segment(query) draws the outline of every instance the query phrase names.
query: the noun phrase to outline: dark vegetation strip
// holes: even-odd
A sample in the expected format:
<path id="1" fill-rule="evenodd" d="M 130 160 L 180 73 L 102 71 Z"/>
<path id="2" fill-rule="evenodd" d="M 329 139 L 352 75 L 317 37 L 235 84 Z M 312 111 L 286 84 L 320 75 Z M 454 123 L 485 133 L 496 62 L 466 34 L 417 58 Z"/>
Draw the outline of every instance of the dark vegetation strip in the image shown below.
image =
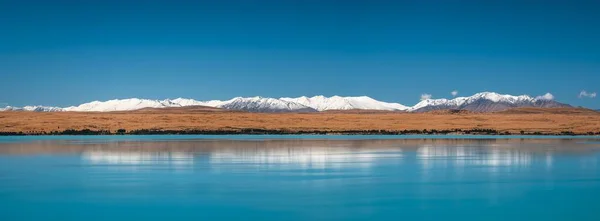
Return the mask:
<path id="1" fill-rule="evenodd" d="M 14 136 L 37 135 L 178 135 L 243 135 L 300 135 L 304 134 L 309 135 L 444 135 L 448 134 L 471 135 L 569 135 L 573 136 L 578 135 L 600 135 L 600 132 L 575 133 L 571 131 L 564 131 L 559 133 L 529 132 L 522 131 L 516 134 L 507 132 L 502 132 L 492 129 L 484 129 L 478 128 L 472 129 L 434 130 L 436 129 L 428 130 L 302 130 L 298 131 L 284 130 L 274 130 L 249 128 L 243 129 L 215 130 L 168 130 L 146 129 L 126 131 L 125 129 L 120 129 L 114 132 L 107 130 L 95 130 L 85 129 L 79 130 L 69 129 L 61 131 L 55 131 L 49 132 L 41 131 L 11 132 L 0 132 L 0 136 Z"/>

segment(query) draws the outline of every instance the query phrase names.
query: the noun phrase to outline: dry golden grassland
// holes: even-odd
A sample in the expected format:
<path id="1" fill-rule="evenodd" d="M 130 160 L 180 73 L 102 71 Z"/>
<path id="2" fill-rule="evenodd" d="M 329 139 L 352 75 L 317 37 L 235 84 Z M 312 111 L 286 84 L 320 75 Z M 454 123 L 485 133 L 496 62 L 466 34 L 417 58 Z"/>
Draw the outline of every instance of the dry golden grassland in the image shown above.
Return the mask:
<path id="1" fill-rule="evenodd" d="M 443 130 L 484 128 L 496 130 L 500 132 L 521 133 L 519 131 L 549 133 L 559 133 L 563 131 L 570 131 L 577 133 L 600 132 L 600 113 L 593 110 L 573 108 L 550 108 L 546 109 L 526 108 L 493 113 L 477 113 L 462 111 L 436 111 L 424 113 L 387 112 L 383 111 L 341 111 L 310 113 L 255 113 L 232 111 L 201 107 L 184 108 L 146 109 L 136 111 L 120 112 L 28 112 L 12 111 L 0 112 L 0 132 L 21 132 L 25 133 L 40 132 L 62 131 L 68 129 L 80 130 L 84 129 L 117 131 L 117 129 L 136 130 L 142 129 L 161 130 L 231 130 L 249 128 L 272 130 L 301 131 L 315 130 L 322 131 L 366 130 L 387 130 L 391 131 L 410 130 Z"/>

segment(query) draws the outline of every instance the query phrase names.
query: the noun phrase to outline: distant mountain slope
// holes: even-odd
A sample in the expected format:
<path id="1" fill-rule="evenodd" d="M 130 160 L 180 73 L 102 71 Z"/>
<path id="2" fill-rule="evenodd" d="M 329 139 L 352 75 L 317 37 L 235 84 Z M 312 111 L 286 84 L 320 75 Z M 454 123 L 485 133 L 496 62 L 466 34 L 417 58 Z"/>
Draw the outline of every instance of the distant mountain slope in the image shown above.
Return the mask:
<path id="1" fill-rule="evenodd" d="M 322 96 L 289 98 L 243 97 L 238 97 L 228 100 L 199 101 L 192 99 L 179 98 L 175 99 L 155 100 L 134 98 L 128 99 L 119 99 L 104 101 L 95 101 L 65 108 L 41 106 L 10 107 L 0 108 L 0 111 L 31 111 L 44 112 L 67 111 L 85 112 L 92 111 L 96 112 L 125 111 L 137 110 L 147 108 L 173 108 L 180 107 L 201 106 L 253 112 L 307 112 L 341 110 L 362 110 L 395 111 L 424 112 L 438 110 L 466 110 L 476 112 L 495 112 L 514 108 L 531 107 L 539 107 L 543 108 L 554 107 L 570 107 L 572 106 L 554 101 L 551 93 L 539 97 L 504 95 L 492 92 L 482 92 L 469 97 L 460 97 L 452 99 L 426 99 L 411 107 L 396 103 L 382 102 L 366 96 L 348 97 L 335 96 L 329 97 Z"/>
<path id="2" fill-rule="evenodd" d="M 55 112 L 64 111 L 64 109 L 59 107 L 39 106 L 34 106 L 16 107 L 8 106 L 4 108 L 0 108 L 0 111 L 24 111 L 43 112 Z"/>
<path id="3" fill-rule="evenodd" d="M 96 112 L 124 111 L 137 110 L 147 108 L 165 108 L 174 107 L 203 106 L 227 109 L 232 110 L 239 110 L 253 112 L 312 112 L 328 110 L 350 110 L 354 109 L 367 110 L 404 110 L 408 108 L 402 104 L 381 102 L 365 96 L 357 97 L 344 97 L 336 96 L 330 97 L 317 96 L 310 98 L 306 97 L 294 98 L 282 98 L 278 99 L 274 98 L 256 97 L 238 97 L 228 100 L 223 101 L 219 100 L 203 101 L 181 98 L 174 99 L 156 100 L 134 98 L 128 99 L 117 99 L 105 101 L 95 101 L 74 106 L 63 108 L 46 107 L 37 109 L 25 108 L 8 107 L 0 109 L 0 111 L 68 111 L 87 112 L 91 111 Z"/>
<path id="4" fill-rule="evenodd" d="M 162 113 L 166 114 L 177 113 L 186 113 L 207 112 L 241 112 L 239 111 L 231 110 L 220 108 L 211 107 L 205 106 L 185 106 L 183 107 L 177 107 L 155 108 L 144 108 L 136 110 L 135 111 L 135 112 L 140 113 Z M 130 111 L 126 111 L 124 112 L 128 112 Z"/>
<path id="5" fill-rule="evenodd" d="M 281 100 L 298 103 L 303 105 L 314 109 L 319 111 L 334 110 L 387 110 L 391 111 L 398 110 L 405 110 L 409 107 L 396 103 L 389 103 L 376 100 L 366 96 L 352 97 L 345 97 L 335 96 L 331 97 L 319 96 L 309 97 L 304 96 L 296 98 L 279 98 Z"/>
<path id="6" fill-rule="evenodd" d="M 557 102 L 550 99 L 546 96 L 542 96 L 534 98 L 526 95 L 517 96 L 509 95 L 504 95 L 492 92 L 482 92 L 469 97 L 459 97 L 451 100 L 445 99 L 431 99 L 423 100 L 408 110 L 412 112 L 425 112 L 435 110 L 445 110 L 450 109 L 474 111 L 475 112 L 492 112 L 501 111 L 513 108 L 528 107 L 539 107 L 543 108 L 558 107 L 571 107 L 570 105 Z"/>
<path id="7" fill-rule="evenodd" d="M 117 111 L 123 111 L 136 110 L 144 108 L 156 108 L 173 107 L 182 106 L 170 100 L 154 100 L 133 98 L 131 99 L 118 99 L 106 101 L 95 101 L 75 106 L 64 108 L 65 111 L 81 111 L 85 112 L 90 111 L 102 112 Z"/>
<path id="8" fill-rule="evenodd" d="M 256 97 L 246 98 L 238 97 L 217 106 L 217 107 L 234 110 L 240 110 L 252 112 L 316 112 L 316 110 L 298 103 L 278 99 L 270 98 Z"/>
<path id="9" fill-rule="evenodd" d="M 600 112 L 591 109 L 581 108 L 570 107 L 564 108 L 539 108 L 526 107 L 522 108 L 515 108 L 503 111 L 495 112 L 501 114 L 561 114 L 582 115 L 600 115 Z"/>

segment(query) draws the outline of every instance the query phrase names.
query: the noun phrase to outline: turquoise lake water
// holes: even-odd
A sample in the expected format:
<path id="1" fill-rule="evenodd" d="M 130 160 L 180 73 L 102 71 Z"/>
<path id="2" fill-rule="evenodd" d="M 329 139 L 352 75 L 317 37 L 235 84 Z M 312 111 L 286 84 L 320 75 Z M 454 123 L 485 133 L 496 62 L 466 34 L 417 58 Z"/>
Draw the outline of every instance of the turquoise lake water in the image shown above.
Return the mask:
<path id="1" fill-rule="evenodd" d="M 530 220 L 600 220 L 600 137 L 472 136 L 230 136 L 58 136 L 0 137 L 0 221 L 21 220 L 238 220 Z"/>

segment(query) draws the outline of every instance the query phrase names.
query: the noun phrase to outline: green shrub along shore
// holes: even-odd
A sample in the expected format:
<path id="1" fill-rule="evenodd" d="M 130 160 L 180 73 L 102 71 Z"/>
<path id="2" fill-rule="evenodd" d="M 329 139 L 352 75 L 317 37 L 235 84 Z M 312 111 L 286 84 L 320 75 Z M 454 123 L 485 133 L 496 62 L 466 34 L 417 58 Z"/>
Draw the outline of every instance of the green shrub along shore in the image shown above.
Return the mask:
<path id="1" fill-rule="evenodd" d="M 563 131 L 559 133 L 529 132 L 522 131 L 519 133 L 501 132 L 493 129 L 484 129 L 478 128 L 466 130 L 462 129 L 446 130 L 437 130 L 433 129 L 429 130 L 346 130 L 335 131 L 331 130 L 301 130 L 297 131 L 285 130 L 270 130 L 254 128 L 245 128 L 241 129 L 215 130 L 168 130 L 146 129 L 128 131 L 124 129 L 119 129 L 115 131 L 82 129 L 82 130 L 67 129 L 62 131 L 42 132 L 37 131 L 17 132 L 0 132 L 0 136 L 21 136 L 44 135 L 179 135 L 263 135 L 355 135 L 450 135 L 541 135 L 566 135 L 570 136 L 585 135 L 600 135 L 600 132 L 575 133 L 571 131 Z"/>

